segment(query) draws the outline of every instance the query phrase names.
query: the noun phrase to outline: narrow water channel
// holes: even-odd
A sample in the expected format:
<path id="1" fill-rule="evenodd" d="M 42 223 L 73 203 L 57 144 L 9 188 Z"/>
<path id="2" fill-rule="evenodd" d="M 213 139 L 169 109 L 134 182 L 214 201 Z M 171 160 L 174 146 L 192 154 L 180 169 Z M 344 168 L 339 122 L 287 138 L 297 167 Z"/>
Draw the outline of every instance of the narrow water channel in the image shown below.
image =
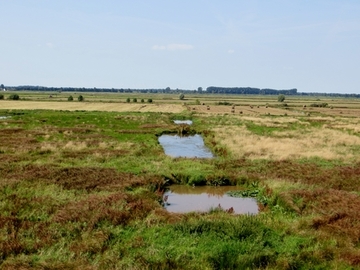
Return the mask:
<path id="1" fill-rule="evenodd" d="M 216 187 L 210 186 L 192 187 L 180 185 L 172 185 L 168 191 L 164 193 L 165 208 L 170 212 L 178 213 L 197 212 L 206 212 L 219 206 L 224 210 L 232 209 L 233 213 L 238 214 L 257 214 L 259 210 L 256 199 L 252 198 L 239 198 L 231 197 L 226 194 L 227 191 L 235 190 L 239 190 L 239 188 L 235 186 L 228 186 Z"/>
<path id="2" fill-rule="evenodd" d="M 204 144 L 203 138 L 197 134 L 189 136 L 169 135 L 163 135 L 158 138 L 159 142 L 162 146 L 166 155 L 173 157 L 199 158 L 212 158 L 213 156 L 212 152 Z"/>

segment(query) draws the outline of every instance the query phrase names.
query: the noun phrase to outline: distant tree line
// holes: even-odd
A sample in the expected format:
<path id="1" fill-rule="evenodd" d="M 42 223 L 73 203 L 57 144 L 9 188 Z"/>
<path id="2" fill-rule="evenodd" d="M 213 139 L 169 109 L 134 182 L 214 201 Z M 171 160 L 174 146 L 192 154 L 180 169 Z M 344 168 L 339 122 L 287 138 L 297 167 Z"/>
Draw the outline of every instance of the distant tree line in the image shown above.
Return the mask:
<path id="1" fill-rule="evenodd" d="M 289 95 L 312 96 L 319 96 L 342 97 L 353 97 L 360 98 L 360 94 L 353 94 L 331 93 L 325 93 L 311 92 L 313 93 L 297 92 L 297 88 L 283 90 L 279 90 L 267 88 L 262 89 L 258 88 L 248 87 L 224 87 L 208 86 L 205 91 L 201 86 L 194 90 L 176 89 L 171 89 L 170 87 L 154 89 L 141 89 L 119 88 L 100 88 L 92 87 L 94 88 L 64 87 L 56 87 L 34 86 L 30 85 L 16 86 L 4 86 L 2 83 L 0 89 L 4 90 L 5 89 L 9 91 L 32 91 L 75 92 L 99 92 L 122 93 L 166 93 L 171 94 L 192 93 L 203 94 L 201 93 L 220 94 L 236 94 L 259 95 Z"/>
<path id="2" fill-rule="evenodd" d="M 297 89 L 282 90 L 268 89 L 269 88 L 264 89 L 248 87 L 219 87 L 211 86 L 206 89 L 207 94 L 208 93 L 212 93 L 233 94 L 244 94 L 265 95 L 277 95 L 281 94 L 288 95 L 296 95 L 297 93 Z"/>

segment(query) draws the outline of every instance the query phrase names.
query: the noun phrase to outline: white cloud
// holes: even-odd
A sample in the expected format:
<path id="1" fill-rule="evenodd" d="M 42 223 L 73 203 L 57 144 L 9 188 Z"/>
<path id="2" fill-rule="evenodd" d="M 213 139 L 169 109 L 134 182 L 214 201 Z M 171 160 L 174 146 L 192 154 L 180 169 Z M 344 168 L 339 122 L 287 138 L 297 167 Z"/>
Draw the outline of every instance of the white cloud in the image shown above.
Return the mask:
<path id="1" fill-rule="evenodd" d="M 155 50 L 166 50 L 170 51 L 185 50 L 192 50 L 194 47 L 192 45 L 186 44 L 170 44 L 166 45 L 156 45 L 152 46 L 152 49 Z"/>

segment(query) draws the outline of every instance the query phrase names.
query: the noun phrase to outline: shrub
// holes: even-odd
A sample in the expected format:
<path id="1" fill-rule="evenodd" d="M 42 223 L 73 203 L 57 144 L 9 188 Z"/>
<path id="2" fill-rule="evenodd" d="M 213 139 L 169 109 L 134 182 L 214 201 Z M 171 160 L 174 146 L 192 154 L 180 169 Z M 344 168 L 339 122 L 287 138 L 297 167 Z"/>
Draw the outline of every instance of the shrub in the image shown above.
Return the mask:
<path id="1" fill-rule="evenodd" d="M 309 107 L 327 107 L 328 105 L 328 103 L 314 103 L 309 105 L 311 106 Z"/>
<path id="2" fill-rule="evenodd" d="M 10 100 L 19 100 L 20 98 L 18 94 L 12 94 L 7 98 Z"/>
<path id="3" fill-rule="evenodd" d="M 78 98 L 78 101 L 81 101 L 79 102 L 84 101 L 84 98 L 81 94 Z"/>
<path id="4" fill-rule="evenodd" d="M 278 102 L 283 102 L 285 99 L 285 95 L 282 94 L 278 96 Z"/>
<path id="5" fill-rule="evenodd" d="M 144 99 L 141 99 L 141 103 L 144 103 Z"/>
<path id="6" fill-rule="evenodd" d="M 68 98 L 68 101 L 73 101 L 73 96 L 71 94 Z"/>
<path id="7" fill-rule="evenodd" d="M 127 98 L 126 101 L 128 103 L 130 103 L 130 98 Z"/>
<path id="8" fill-rule="evenodd" d="M 182 100 L 186 97 L 185 96 L 182 92 L 179 96 L 179 99 Z"/>
<path id="9" fill-rule="evenodd" d="M 152 103 L 153 101 L 151 98 L 147 100 L 148 103 Z"/>
<path id="10" fill-rule="evenodd" d="M 137 102 L 137 98 L 133 98 L 133 102 L 137 103 L 135 102 Z"/>
<path id="11" fill-rule="evenodd" d="M 4 99 L 4 95 L 2 94 L 0 94 L 0 100 Z"/>

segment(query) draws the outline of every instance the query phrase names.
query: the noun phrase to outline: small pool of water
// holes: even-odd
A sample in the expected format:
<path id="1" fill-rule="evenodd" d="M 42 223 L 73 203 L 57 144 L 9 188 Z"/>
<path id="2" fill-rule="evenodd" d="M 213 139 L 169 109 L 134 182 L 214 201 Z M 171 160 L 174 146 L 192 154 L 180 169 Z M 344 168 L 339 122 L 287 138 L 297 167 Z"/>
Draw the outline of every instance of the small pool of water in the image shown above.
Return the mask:
<path id="1" fill-rule="evenodd" d="M 2 119 L 6 119 L 10 117 L 8 116 L 0 116 L 0 121 Z"/>
<path id="2" fill-rule="evenodd" d="M 226 195 L 226 191 L 239 190 L 239 188 L 235 186 L 228 186 L 216 187 L 210 186 L 192 187 L 180 185 L 171 185 L 169 191 L 164 193 L 165 208 L 170 212 L 178 213 L 197 212 L 206 212 L 213 208 L 220 207 L 224 210 L 232 209 L 234 214 L 257 214 L 259 211 L 256 199 L 252 198 L 236 198 Z"/>
<path id="3" fill-rule="evenodd" d="M 162 146 L 166 155 L 173 157 L 202 158 L 212 158 L 213 156 L 212 152 L 204 144 L 203 138 L 197 134 L 189 136 L 169 135 L 163 135 L 158 138 L 159 142 Z"/>
<path id="4" fill-rule="evenodd" d="M 192 123 L 192 120 L 174 120 L 174 123 L 177 124 L 183 124 L 192 125 L 193 121 Z"/>

